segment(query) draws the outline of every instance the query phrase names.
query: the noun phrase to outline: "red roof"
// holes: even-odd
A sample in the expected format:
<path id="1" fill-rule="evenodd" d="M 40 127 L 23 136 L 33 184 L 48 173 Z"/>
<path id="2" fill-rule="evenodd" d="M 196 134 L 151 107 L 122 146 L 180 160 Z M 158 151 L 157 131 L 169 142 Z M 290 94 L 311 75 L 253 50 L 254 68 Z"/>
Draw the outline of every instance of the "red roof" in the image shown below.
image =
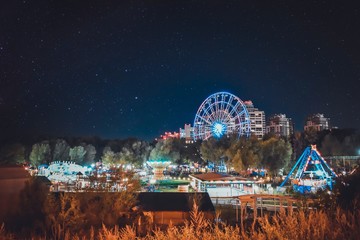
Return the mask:
<path id="1" fill-rule="evenodd" d="M 209 173 L 208 173 L 192 175 L 191 176 L 198 179 L 202 181 L 244 181 L 248 180 L 248 179 L 240 177 L 236 177 L 225 174 L 211 172 Z"/>

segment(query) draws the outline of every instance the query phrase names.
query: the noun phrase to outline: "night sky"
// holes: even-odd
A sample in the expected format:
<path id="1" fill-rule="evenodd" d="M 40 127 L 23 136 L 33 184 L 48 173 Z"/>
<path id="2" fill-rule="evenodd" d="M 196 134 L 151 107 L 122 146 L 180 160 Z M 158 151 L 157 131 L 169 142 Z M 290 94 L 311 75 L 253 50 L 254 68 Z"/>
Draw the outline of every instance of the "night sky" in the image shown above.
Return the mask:
<path id="1" fill-rule="evenodd" d="M 81 136 L 96 135 L 105 138 L 137 137 L 148 140 L 155 138 L 165 131 L 176 131 L 186 123 L 192 123 L 197 109 L 207 96 L 217 91 L 229 91 L 243 100 L 251 99 L 258 108 L 264 110 L 267 114 L 284 113 L 295 121 L 296 129 L 301 130 L 307 114 L 320 112 L 331 118 L 332 124 L 341 128 L 360 128 L 360 4 L 355 1 L 305 1 L 278 1 L 263 3 L 252 1 L 124 1 L 84 1 L 64 0 L 20 1 L 12 0 L 3 2 L 0 11 L 0 135 L 4 138 L 12 136 L 21 137 L 26 135 Z"/>

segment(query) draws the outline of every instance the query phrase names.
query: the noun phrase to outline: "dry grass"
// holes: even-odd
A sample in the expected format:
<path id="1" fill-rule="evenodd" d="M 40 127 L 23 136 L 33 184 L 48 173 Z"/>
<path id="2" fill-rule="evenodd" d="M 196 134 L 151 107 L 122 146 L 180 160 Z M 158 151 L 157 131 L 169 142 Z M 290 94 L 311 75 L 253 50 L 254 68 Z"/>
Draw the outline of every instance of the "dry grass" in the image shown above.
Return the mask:
<path id="1" fill-rule="evenodd" d="M 120 230 L 113 229 L 109 231 L 105 226 L 100 234 L 101 240 L 110 239 L 133 239 L 156 240 L 182 240 L 189 239 L 200 240 L 204 239 L 208 240 L 229 239 L 242 239 L 246 240 L 251 239 L 357 239 L 360 234 L 360 210 L 355 213 L 344 212 L 339 209 L 334 213 L 326 213 L 322 211 L 317 211 L 305 212 L 303 211 L 295 212 L 291 215 L 287 215 L 283 212 L 272 217 L 265 216 L 256 220 L 256 229 L 250 227 L 247 231 L 243 231 L 238 227 L 234 227 L 223 224 L 211 224 L 198 216 L 197 222 L 192 221 L 187 223 L 182 227 L 178 227 L 170 226 L 165 232 L 157 229 L 143 237 L 136 237 L 136 233 L 135 229 L 130 227 Z"/>
<path id="2" fill-rule="evenodd" d="M 7 233 L 5 230 L 5 225 L 3 222 L 0 227 L 0 239 L 3 240 L 10 240 L 15 239 L 14 235 L 10 233 Z"/>
<path id="3" fill-rule="evenodd" d="M 224 239 L 229 240 L 242 239 L 246 240 L 253 239 L 318 239 L 357 239 L 360 235 L 360 210 L 353 212 L 345 211 L 338 209 L 334 212 L 314 211 L 294 211 L 290 216 L 283 211 L 271 217 L 267 216 L 256 219 L 254 224 L 250 224 L 246 230 L 242 230 L 236 226 L 230 226 L 223 223 L 213 223 L 204 218 L 203 213 L 199 212 L 195 205 L 191 216 L 191 220 L 187 222 L 182 227 L 170 225 L 166 230 L 155 229 L 143 236 L 138 236 L 136 227 L 128 226 L 121 228 L 117 226 L 110 228 L 104 225 L 97 232 L 92 227 L 86 236 L 77 233 L 73 234 L 67 229 L 59 228 L 57 232 L 53 236 L 43 237 L 34 237 L 31 239 L 63 239 L 67 240 L 72 239 L 79 240 L 83 239 L 96 240 L 128 240 L 132 239 L 155 240 L 186 240 L 190 239 L 197 240 L 215 240 Z M 0 239 L 15 239 L 5 231 L 4 224 L 0 228 Z"/>

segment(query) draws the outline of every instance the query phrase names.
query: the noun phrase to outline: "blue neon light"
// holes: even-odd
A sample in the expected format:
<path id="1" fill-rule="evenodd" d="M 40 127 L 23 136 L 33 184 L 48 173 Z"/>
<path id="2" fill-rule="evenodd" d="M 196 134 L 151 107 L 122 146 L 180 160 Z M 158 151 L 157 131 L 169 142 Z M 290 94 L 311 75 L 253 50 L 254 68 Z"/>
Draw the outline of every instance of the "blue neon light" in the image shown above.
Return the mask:
<path id="1" fill-rule="evenodd" d="M 215 137 L 218 138 L 222 137 L 226 132 L 227 126 L 224 124 L 219 122 L 215 122 L 212 127 L 212 132 Z"/>

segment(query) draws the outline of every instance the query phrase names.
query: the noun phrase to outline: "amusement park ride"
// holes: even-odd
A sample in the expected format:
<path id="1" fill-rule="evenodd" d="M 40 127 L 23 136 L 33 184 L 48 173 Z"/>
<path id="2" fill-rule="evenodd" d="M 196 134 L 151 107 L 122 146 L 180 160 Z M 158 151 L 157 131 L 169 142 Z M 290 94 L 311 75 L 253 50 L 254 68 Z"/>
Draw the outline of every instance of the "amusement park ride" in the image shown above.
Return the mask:
<path id="1" fill-rule="evenodd" d="M 147 161 L 148 166 L 149 165 L 153 168 L 154 176 L 153 175 L 153 180 L 161 180 L 165 178 L 164 174 L 163 173 L 166 168 L 171 164 L 171 162 L 166 160 L 151 160 Z"/>
<path id="2" fill-rule="evenodd" d="M 317 150 L 315 145 L 311 145 L 305 149 L 303 153 L 300 157 L 287 176 L 280 186 L 281 189 L 285 184 L 291 177 L 295 171 L 295 175 L 292 179 L 292 184 L 294 191 L 304 194 L 305 193 L 315 192 L 320 189 L 325 189 L 328 187 L 331 191 L 333 184 L 334 180 L 337 176 L 333 170 L 329 166 Z"/>
<path id="3" fill-rule="evenodd" d="M 243 136 L 248 136 L 251 134 L 249 114 L 242 100 L 233 94 L 226 92 L 218 92 L 211 95 L 207 98 L 204 101 L 200 106 L 195 116 L 194 123 L 194 133 L 193 135 L 194 141 L 201 140 L 206 140 L 211 137 L 218 138 L 232 134 L 236 134 L 238 137 Z"/>

